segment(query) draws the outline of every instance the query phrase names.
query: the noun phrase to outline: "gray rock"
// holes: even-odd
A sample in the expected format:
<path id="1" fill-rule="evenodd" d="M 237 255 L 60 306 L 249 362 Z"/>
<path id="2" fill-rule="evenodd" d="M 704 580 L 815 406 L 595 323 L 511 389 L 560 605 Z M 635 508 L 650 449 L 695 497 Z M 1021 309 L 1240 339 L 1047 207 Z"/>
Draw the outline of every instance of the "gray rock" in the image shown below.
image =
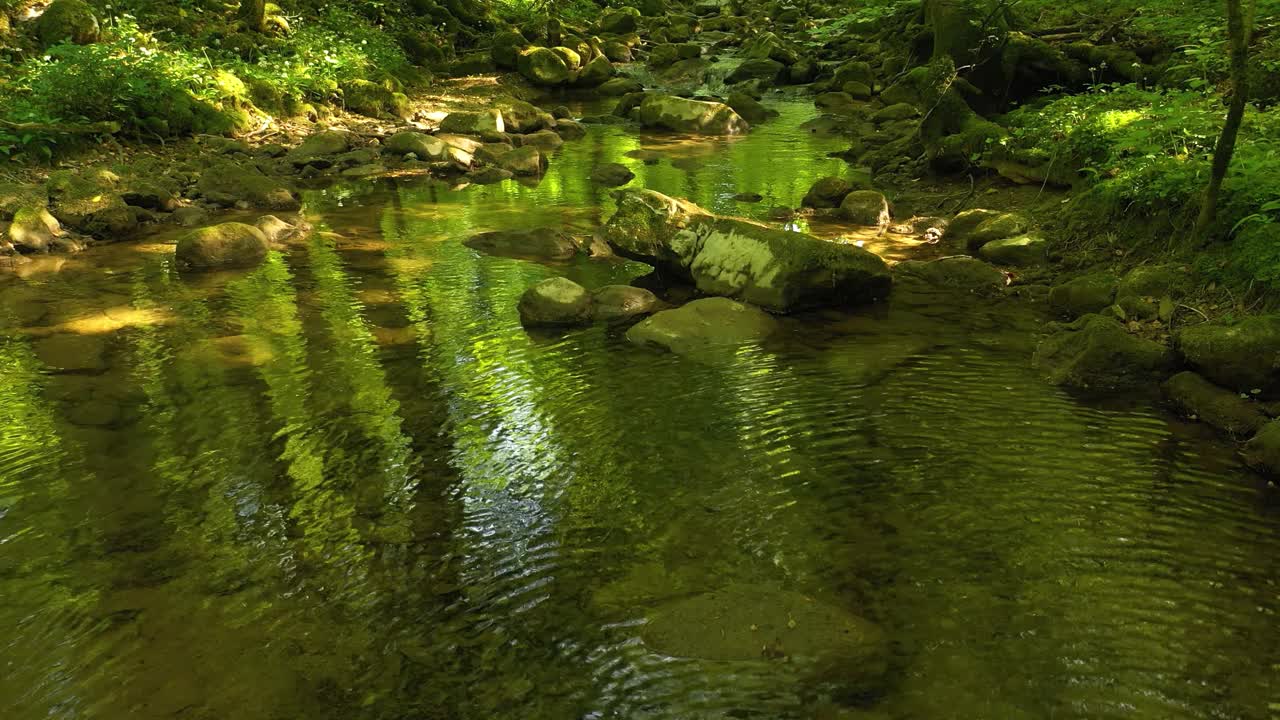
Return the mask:
<path id="1" fill-rule="evenodd" d="M 888 295 L 892 280 L 886 264 L 879 257 L 856 246 L 825 241 L 803 233 L 789 232 L 740 220 L 717 217 L 692 204 L 646 190 L 623 190 L 618 193 L 618 210 L 601 232 L 603 237 L 619 255 L 653 265 L 664 273 L 693 282 L 704 293 L 732 297 L 783 312 L 814 306 L 843 306 L 873 301 Z"/>
<path id="2" fill-rule="evenodd" d="M 564 277 L 554 277 L 542 281 L 531 287 L 522 294 L 517 307 L 521 323 L 526 327 L 559 326 L 573 326 L 590 323 L 592 314 L 592 298 L 585 288 Z"/>
<path id="3" fill-rule="evenodd" d="M 658 312 L 632 327 L 626 334 L 628 340 L 638 345 L 663 349 L 679 354 L 699 354 L 724 348 L 760 342 L 776 331 L 777 321 L 759 308 L 722 297 L 698 299 L 679 308 Z"/>

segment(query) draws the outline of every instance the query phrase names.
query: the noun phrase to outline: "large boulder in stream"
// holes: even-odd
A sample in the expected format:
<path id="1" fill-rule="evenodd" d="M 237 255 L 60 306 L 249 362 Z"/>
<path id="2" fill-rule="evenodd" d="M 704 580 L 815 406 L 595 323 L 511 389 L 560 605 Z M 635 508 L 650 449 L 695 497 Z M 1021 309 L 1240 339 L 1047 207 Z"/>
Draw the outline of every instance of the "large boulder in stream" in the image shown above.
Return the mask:
<path id="1" fill-rule="evenodd" d="M 749 130 L 749 124 L 731 108 L 723 103 L 692 100 L 674 96 L 646 93 L 635 112 L 640 123 L 646 127 L 678 132 L 723 135 L 746 134 Z"/>
<path id="2" fill-rule="evenodd" d="M 779 322 L 767 313 L 754 306 L 721 297 L 698 299 L 678 308 L 659 312 L 633 326 L 626 334 L 627 339 L 635 344 L 647 347 L 664 349 L 680 355 L 698 355 L 724 348 L 760 342 L 776 331 Z"/>
<path id="3" fill-rule="evenodd" d="M 258 227 L 242 223 L 227 222 L 193 231 L 179 239 L 176 250 L 176 261 L 183 270 L 199 272 L 251 267 L 261 263 L 269 249 L 268 239 Z"/>
<path id="4" fill-rule="evenodd" d="M 660 273 L 695 284 L 703 293 L 731 297 L 784 313 L 808 307 L 855 305 L 881 299 L 889 293 L 892 281 L 888 267 L 880 257 L 855 245 L 831 242 L 801 233 L 781 230 L 738 219 L 715 216 L 692 204 L 651 191 L 626 189 L 618 192 L 618 210 L 602 230 L 602 237 L 619 255 L 655 266 Z"/>
<path id="5" fill-rule="evenodd" d="M 1096 393 L 1105 393 L 1143 387 L 1159 379 L 1175 365 L 1174 354 L 1164 345 L 1131 334 L 1114 319 L 1095 314 L 1086 314 L 1071 324 L 1062 325 L 1039 344 L 1033 361 L 1056 384 Z"/>

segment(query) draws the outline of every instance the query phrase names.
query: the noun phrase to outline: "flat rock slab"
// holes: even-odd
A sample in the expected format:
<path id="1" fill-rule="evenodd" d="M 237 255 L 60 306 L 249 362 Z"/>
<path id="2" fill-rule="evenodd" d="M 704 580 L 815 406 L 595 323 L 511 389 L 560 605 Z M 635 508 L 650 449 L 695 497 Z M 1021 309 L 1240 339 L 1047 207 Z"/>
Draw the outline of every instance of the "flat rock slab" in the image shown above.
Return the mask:
<path id="1" fill-rule="evenodd" d="M 761 341 L 776 331 L 778 323 L 774 318 L 756 307 L 721 297 L 713 297 L 696 300 L 676 309 L 659 312 L 635 325 L 626 334 L 628 340 L 638 345 L 661 348 L 679 354 L 693 354 L 718 348 L 739 346 Z"/>

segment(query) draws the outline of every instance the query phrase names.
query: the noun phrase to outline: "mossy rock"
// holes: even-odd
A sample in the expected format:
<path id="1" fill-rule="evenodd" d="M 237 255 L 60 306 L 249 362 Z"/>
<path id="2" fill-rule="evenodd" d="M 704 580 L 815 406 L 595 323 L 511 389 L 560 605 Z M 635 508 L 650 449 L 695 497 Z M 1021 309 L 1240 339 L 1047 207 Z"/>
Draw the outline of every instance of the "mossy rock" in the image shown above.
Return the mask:
<path id="1" fill-rule="evenodd" d="M 665 350 L 681 355 L 703 355 L 720 350 L 763 341 L 778 330 L 778 322 L 767 313 L 754 306 L 722 297 L 698 299 L 681 307 L 656 313 L 631 328 L 626 335 L 629 341 L 640 346 Z"/>
<path id="2" fill-rule="evenodd" d="M 62 171 L 54 173 L 50 176 L 47 186 L 51 202 L 51 212 L 65 226 L 87 235 L 107 239 L 119 239 L 136 229 L 137 221 L 134 213 L 125 202 L 120 193 L 120 178 L 110 171 L 99 169 L 78 172 Z"/>
<path id="3" fill-rule="evenodd" d="M 407 112 L 403 102 L 397 102 L 394 92 L 383 85 L 367 80 L 358 79 L 346 82 L 342 86 L 343 101 L 347 109 L 353 112 L 370 117 L 378 118 L 390 116 L 402 116 Z"/>
<path id="4" fill-rule="evenodd" d="M 242 223 L 228 222 L 196 230 L 180 238 L 176 250 L 176 261 L 183 270 L 198 272 L 251 267 L 259 264 L 265 259 L 270 246 L 265 235 L 256 227 Z"/>
<path id="5" fill-rule="evenodd" d="M 34 23 L 35 35 L 44 48 L 66 41 L 80 45 L 86 45 L 98 42 L 100 38 L 100 25 L 92 7 L 82 0 L 54 0 Z"/>
<path id="6" fill-rule="evenodd" d="M 638 120 L 647 127 L 679 132 L 724 135 L 744 134 L 749 131 L 749 124 L 728 106 L 722 103 L 693 100 L 667 95 L 645 93 L 639 98 Z M 624 96 L 621 105 L 634 96 Z"/>
<path id="7" fill-rule="evenodd" d="M 578 243 L 568 234 L 552 228 L 539 228 L 530 230 L 517 230 L 486 232 L 468 238 L 463 244 L 468 247 L 489 255 L 522 259 L 549 261 L 562 261 L 570 259 L 579 254 L 580 250 Z"/>
<path id="8" fill-rule="evenodd" d="M 522 294 L 518 304 L 518 311 L 521 323 L 526 327 L 570 326 L 586 324 L 592 320 L 592 298 L 585 288 L 569 279 L 561 277 L 554 277 L 542 281 L 531 287 Z"/>
<path id="9" fill-rule="evenodd" d="M 1175 355 L 1170 349 L 1158 343 L 1130 334 L 1116 320 L 1095 314 L 1088 314 L 1067 325 L 1059 325 L 1057 331 L 1040 342 L 1033 361 L 1054 383 L 1093 393 L 1104 393 L 1142 388 L 1157 381 L 1175 365 Z"/>
<path id="10" fill-rule="evenodd" d="M 1268 397 L 1280 396 L 1280 315 L 1260 315 L 1246 318 L 1236 323 L 1210 322 L 1182 329 L 1175 337 L 1177 349 L 1199 373 L 1214 382 L 1237 392 L 1263 394 Z"/>
<path id="11" fill-rule="evenodd" d="M 980 257 L 995 264 L 1016 267 L 1031 267 L 1047 263 L 1050 244 L 1046 238 L 1037 234 L 1027 234 L 1014 237 L 996 240 L 983 244 L 979 252 Z"/>
<path id="12" fill-rule="evenodd" d="M 840 177 L 829 176 L 821 178 L 812 185 L 801 201 L 801 206 L 818 209 L 831 209 L 839 207 L 844 198 L 856 189 L 860 189 L 852 182 Z"/>
<path id="13" fill-rule="evenodd" d="M 339 131 L 320 131 L 309 136 L 300 144 L 286 154 L 286 158 L 295 166 L 323 163 L 332 156 L 347 152 L 351 146 L 351 134 Z"/>
<path id="14" fill-rule="evenodd" d="M 209 201 L 227 207 L 240 205 L 255 208 L 286 211 L 299 209 L 301 205 L 293 190 L 284 182 L 264 175 L 255 167 L 227 161 L 214 164 L 202 172 L 197 186 L 201 194 Z"/>
<path id="15" fill-rule="evenodd" d="M 56 240 L 65 234 L 58 220 L 42 205 L 32 205 L 17 208 L 4 232 L 5 239 L 17 249 L 24 252 L 47 252 L 53 247 Z"/>
<path id="16" fill-rule="evenodd" d="M 1100 312 L 1114 303 L 1119 279 L 1111 272 L 1099 272 L 1078 277 L 1051 289 L 1048 300 L 1050 308 L 1062 317 L 1073 319 L 1081 315 Z"/>
<path id="17" fill-rule="evenodd" d="M 545 86 L 558 86 L 568 84 L 572 78 L 577 66 L 571 67 L 563 55 L 545 47 L 529 47 L 519 52 L 516 62 L 519 73 L 534 84 Z"/>
<path id="18" fill-rule="evenodd" d="M 975 258 L 964 256 L 955 256 L 929 261 L 908 260 L 900 262 L 894 266 L 895 275 L 915 278 L 936 287 L 951 288 L 977 293 L 994 293 L 1003 289 L 1006 283 L 1005 274 L 991 265 Z"/>
<path id="19" fill-rule="evenodd" d="M 1247 437 L 1258 431 L 1269 420 L 1257 404 L 1243 398 L 1240 394 L 1213 384 L 1194 372 L 1186 371 L 1173 376 L 1161 386 L 1167 400 L 1181 413 L 1189 418 L 1196 419 L 1235 437 Z"/>
<path id="20" fill-rule="evenodd" d="M 846 195 L 841 202 L 838 212 L 840 217 L 856 225 L 867 227 L 873 227 L 880 231 L 886 229 L 891 219 L 889 204 L 882 192 L 867 190 L 855 190 Z"/>

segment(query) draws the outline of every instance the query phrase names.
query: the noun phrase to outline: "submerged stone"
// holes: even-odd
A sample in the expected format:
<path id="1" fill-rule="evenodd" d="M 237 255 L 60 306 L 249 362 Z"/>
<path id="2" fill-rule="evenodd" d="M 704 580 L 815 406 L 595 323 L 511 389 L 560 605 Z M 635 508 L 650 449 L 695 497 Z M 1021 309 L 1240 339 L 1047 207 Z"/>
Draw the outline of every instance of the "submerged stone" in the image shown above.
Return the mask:
<path id="1" fill-rule="evenodd" d="M 569 234 L 550 228 L 538 228 L 524 231 L 517 230 L 488 232 L 473 236 L 464 242 L 466 246 L 491 255 L 525 259 L 556 260 L 566 260 L 578 254 L 579 246 Z"/>
<path id="2" fill-rule="evenodd" d="M 590 179 L 595 183 L 609 187 L 614 187 L 624 185 L 634 179 L 635 175 L 627 166 L 617 163 L 605 163 L 595 169 L 590 175 Z"/>
<path id="3" fill-rule="evenodd" d="M 678 308 L 659 312 L 633 326 L 627 333 L 627 339 L 637 345 L 660 348 L 679 354 L 695 354 L 719 348 L 760 342 L 777 330 L 777 321 L 759 308 L 722 297 L 713 297 L 696 300 Z"/>
<path id="4" fill-rule="evenodd" d="M 694 283 L 704 293 L 731 297 L 782 312 L 817 306 L 846 306 L 873 301 L 888 295 L 892 280 L 887 266 L 881 258 L 855 245 L 830 242 L 805 234 L 781 230 L 741 220 L 715 216 L 692 204 L 647 190 L 620 190 L 617 211 L 602 231 L 602 236 L 619 255 L 651 264 L 663 272 Z"/>
<path id="5" fill-rule="evenodd" d="M 670 602 L 653 610 L 639 633 L 648 648 L 667 656 L 725 662 L 770 660 L 796 662 L 816 675 L 815 680 L 837 683 L 843 692 L 868 692 L 877 688 L 888 669 L 888 645 L 884 632 L 875 624 L 838 607 L 814 599 L 802 594 L 759 584 L 734 584 L 718 590 Z"/>

